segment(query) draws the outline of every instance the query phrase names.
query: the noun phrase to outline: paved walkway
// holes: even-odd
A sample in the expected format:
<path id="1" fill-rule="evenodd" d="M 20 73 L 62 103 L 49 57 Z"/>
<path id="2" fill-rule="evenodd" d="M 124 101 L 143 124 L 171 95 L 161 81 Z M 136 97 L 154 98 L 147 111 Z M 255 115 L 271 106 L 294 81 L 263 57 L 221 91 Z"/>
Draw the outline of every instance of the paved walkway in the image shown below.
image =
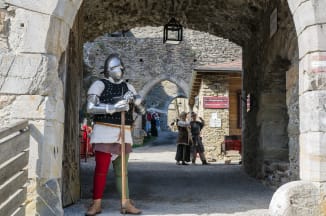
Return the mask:
<path id="1" fill-rule="evenodd" d="M 261 216 L 268 215 L 268 206 L 274 191 L 266 187 L 256 180 L 246 175 L 241 165 L 227 165 L 220 163 L 213 163 L 209 166 L 195 165 L 183 166 L 175 164 L 174 157 L 176 148 L 175 143 L 176 133 L 161 132 L 156 140 L 148 145 L 136 148 L 131 155 L 129 163 L 129 177 L 131 198 L 135 200 L 137 206 L 143 210 L 143 215 L 188 216 L 206 215 L 223 216 Z M 87 207 L 91 201 L 92 192 L 92 178 L 95 161 L 92 159 L 87 162 L 81 162 L 82 199 L 76 204 L 64 209 L 67 216 L 83 215 Z M 101 215 L 121 215 L 119 212 L 119 198 L 115 188 L 112 172 L 108 175 L 106 190 L 104 194 L 103 207 L 103 211 Z"/>

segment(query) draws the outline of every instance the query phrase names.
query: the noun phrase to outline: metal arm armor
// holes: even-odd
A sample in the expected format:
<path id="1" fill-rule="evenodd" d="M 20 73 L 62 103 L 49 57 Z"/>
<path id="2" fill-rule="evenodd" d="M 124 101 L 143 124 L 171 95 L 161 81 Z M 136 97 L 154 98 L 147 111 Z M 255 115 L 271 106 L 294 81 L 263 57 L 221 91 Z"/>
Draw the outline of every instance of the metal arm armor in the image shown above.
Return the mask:
<path id="1" fill-rule="evenodd" d="M 87 102 L 87 112 L 93 114 L 112 114 L 116 112 L 127 111 L 129 110 L 129 106 L 126 100 L 122 100 L 113 105 L 114 104 L 106 104 L 100 103 L 99 98 L 97 95 L 88 95 Z"/>
<path id="2" fill-rule="evenodd" d="M 138 114 L 143 115 L 147 112 L 146 111 L 145 107 L 141 104 L 137 105 L 135 105 L 135 112 Z"/>
<path id="3" fill-rule="evenodd" d="M 136 113 L 142 115 L 143 115 L 147 112 L 146 111 L 145 107 L 141 104 L 142 102 L 142 97 L 139 95 L 133 95 L 133 102 L 135 106 L 136 109 L 135 110 Z"/>
<path id="4" fill-rule="evenodd" d="M 141 105 L 142 99 L 143 98 L 139 95 L 134 95 L 134 103 L 136 106 Z"/>

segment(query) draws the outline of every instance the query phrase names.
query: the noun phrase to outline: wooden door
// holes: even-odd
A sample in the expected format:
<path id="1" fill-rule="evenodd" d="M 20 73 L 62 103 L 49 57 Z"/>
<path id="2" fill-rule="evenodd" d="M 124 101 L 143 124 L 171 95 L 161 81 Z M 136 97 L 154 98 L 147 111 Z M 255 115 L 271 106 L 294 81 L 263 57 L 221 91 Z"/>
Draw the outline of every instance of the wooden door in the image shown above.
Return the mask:
<path id="1" fill-rule="evenodd" d="M 82 70 L 83 52 L 82 48 L 83 44 L 80 32 L 82 31 L 82 15 L 81 8 L 76 17 L 74 25 L 70 32 L 68 47 L 66 53 L 62 58 L 60 64 L 64 73 L 62 76 L 65 84 L 64 92 L 65 100 L 65 114 L 64 137 L 64 147 L 62 167 L 62 203 L 64 207 L 71 204 L 75 203 L 80 197 L 80 125 L 79 112 L 81 108 L 81 86 L 83 75 Z"/>

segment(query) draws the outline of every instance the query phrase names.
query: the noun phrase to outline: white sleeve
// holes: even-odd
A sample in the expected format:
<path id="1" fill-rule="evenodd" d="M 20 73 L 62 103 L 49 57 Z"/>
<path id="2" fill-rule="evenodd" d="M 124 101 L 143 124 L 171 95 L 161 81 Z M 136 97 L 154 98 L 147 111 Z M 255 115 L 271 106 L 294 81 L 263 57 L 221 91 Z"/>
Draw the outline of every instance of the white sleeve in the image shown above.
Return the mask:
<path id="1" fill-rule="evenodd" d="M 87 93 L 89 95 L 95 95 L 100 96 L 102 93 L 105 87 L 104 83 L 102 81 L 98 80 L 93 83 L 92 84 L 89 89 Z"/>
<path id="2" fill-rule="evenodd" d="M 128 89 L 132 92 L 133 92 L 134 95 L 137 95 L 137 93 L 135 89 L 131 84 L 127 83 L 126 82 Z"/>
<path id="3" fill-rule="evenodd" d="M 186 121 L 179 120 L 177 124 L 178 126 L 182 127 L 186 127 L 190 125 L 190 123 Z"/>

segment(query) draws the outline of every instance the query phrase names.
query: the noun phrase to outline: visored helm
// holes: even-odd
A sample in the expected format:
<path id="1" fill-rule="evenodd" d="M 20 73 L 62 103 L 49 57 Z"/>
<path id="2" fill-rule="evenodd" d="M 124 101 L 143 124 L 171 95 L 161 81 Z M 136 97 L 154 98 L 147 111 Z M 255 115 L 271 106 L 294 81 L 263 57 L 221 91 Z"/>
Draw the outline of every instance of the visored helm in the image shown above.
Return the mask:
<path id="1" fill-rule="evenodd" d="M 118 54 L 112 54 L 108 56 L 108 57 L 105 61 L 104 69 L 104 73 L 106 77 L 110 76 L 114 81 L 119 81 L 122 79 L 124 72 L 124 67 L 122 62 Z"/>

